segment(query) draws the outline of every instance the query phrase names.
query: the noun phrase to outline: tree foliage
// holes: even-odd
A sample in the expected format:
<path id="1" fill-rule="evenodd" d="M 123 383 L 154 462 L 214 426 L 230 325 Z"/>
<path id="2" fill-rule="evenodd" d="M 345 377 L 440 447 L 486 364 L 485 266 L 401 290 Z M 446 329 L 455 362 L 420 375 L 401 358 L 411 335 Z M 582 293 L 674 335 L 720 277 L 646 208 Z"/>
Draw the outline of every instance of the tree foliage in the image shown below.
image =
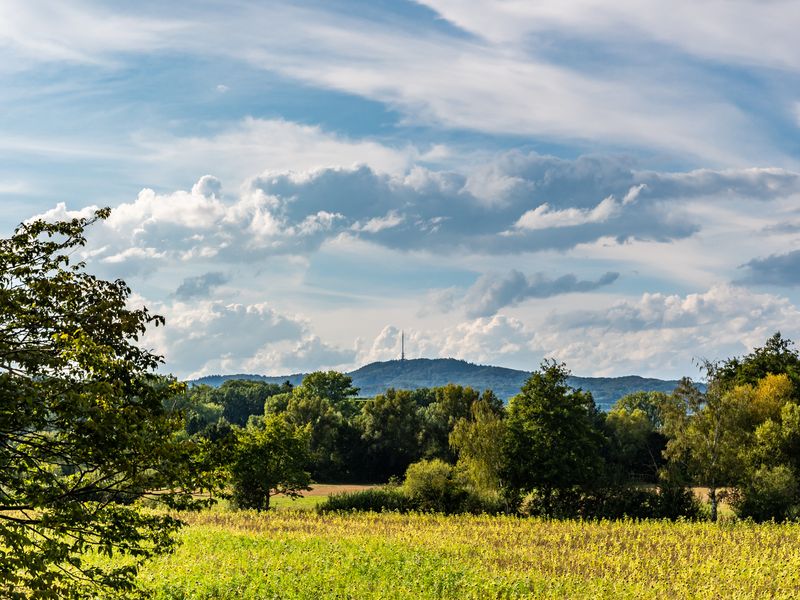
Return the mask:
<path id="1" fill-rule="evenodd" d="M 418 439 L 421 421 L 417 404 L 412 393 L 405 390 L 395 390 L 390 388 L 387 392 L 367 401 L 358 420 L 358 425 L 362 432 L 362 440 L 366 443 L 370 465 L 368 471 L 372 477 L 385 480 L 389 477 L 402 475 L 410 464 L 420 458 L 421 450 Z"/>
<path id="2" fill-rule="evenodd" d="M 482 496 L 493 496 L 499 494 L 503 488 L 502 473 L 504 462 L 502 441 L 506 434 L 506 426 L 503 409 L 487 397 L 476 401 L 471 405 L 469 418 L 462 418 L 455 425 L 448 440 L 458 456 L 457 465 L 476 493 Z"/>
<path id="3" fill-rule="evenodd" d="M 602 467 L 599 459 L 602 439 L 596 426 L 596 410 L 591 394 L 571 388 L 567 383 L 569 373 L 564 364 L 545 360 L 539 370 L 533 373 L 518 395 L 511 399 L 506 420 L 508 433 L 505 437 L 505 462 L 504 475 L 510 490 L 521 492 L 537 489 L 544 495 L 546 505 L 554 490 L 590 483 Z"/>
<path id="4" fill-rule="evenodd" d="M 268 511 L 271 496 L 279 494 L 296 497 L 303 491 L 309 489 L 310 474 L 307 470 L 310 462 L 308 429 L 295 426 L 282 416 L 271 415 L 251 422 L 246 428 L 237 430 L 237 443 L 230 469 L 233 487 L 233 499 L 237 507 Z"/>
<path id="5" fill-rule="evenodd" d="M 154 374 L 160 358 L 136 344 L 148 325 L 163 325 L 163 319 L 143 309 L 128 309 L 130 290 L 123 281 L 104 281 L 86 272 L 83 263 L 71 264 L 70 255 L 85 244 L 84 229 L 94 220 L 107 218 L 108 209 L 97 211 L 93 218 L 51 223 L 36 221 L 20 225 L 10 238 L 0 240 L 0 596 L 15 598 L 84 598 L 103 586 L 121 592 L 132 589 L 138 562 L 153 554 L 170 550 L 178 521 L 164 514 L 142 513 L 132 503 L 158 489 L 155 499 L 175 509 L 197 505 L 188 494 L 202 484 L 194 457 L 195 443 L 175 436 L 183 424 L 181 415 L 166 409 L 167 400 L 183 389 L 175 380 Z M 130 567 L 87 567 L 81 555 L 91 549 L 103 554 L 124 553 L 135 558 Z"/>

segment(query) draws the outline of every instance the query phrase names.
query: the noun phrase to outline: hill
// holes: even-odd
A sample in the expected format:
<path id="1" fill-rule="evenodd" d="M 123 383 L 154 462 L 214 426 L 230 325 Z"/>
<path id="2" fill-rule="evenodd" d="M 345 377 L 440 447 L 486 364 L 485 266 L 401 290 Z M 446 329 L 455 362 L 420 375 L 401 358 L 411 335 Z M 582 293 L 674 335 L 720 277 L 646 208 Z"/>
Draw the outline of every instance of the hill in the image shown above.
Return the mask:
<path id="1" fill-rule="evenodd" d="M 375 396 L 391 387 L 399 389 L 412 389 L 441 386 L 451 382 L 480 390 L 491 389 L 501 398 L 507 400 L 518 392 L 531 373 L 524 371 L 494 366 L 478 365 L 460 360 L 448 359 L 421 359 L 397 360 L 371 363 L 348 373 L 363 397 Z M 661 391 L 669 393 L 676 387 L 677 381 L 634 376 L 614 377 L 582 377 L 572 376 L 569 381 L 570 385 L 592 392 L 597 405 L 606 410 L 620 397 L 636 391 Z M 246 379 L 277 383 L 288 381 L 297 386 L 302 380 L 304 373 L 282 376 L 268 376 L 249 374 L 207 376 L 188 382 L 194 384 L 221 385 L 226 379 Z"/>

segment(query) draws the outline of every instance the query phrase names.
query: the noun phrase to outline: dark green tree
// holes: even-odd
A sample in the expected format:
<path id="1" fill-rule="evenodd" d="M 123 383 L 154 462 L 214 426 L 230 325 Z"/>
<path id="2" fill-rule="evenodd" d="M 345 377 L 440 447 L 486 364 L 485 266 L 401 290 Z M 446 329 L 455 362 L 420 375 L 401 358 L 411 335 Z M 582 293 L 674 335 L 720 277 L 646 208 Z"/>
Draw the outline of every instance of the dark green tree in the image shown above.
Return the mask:
<path id="1" fill-rule="evenodd" d="M 367 401 L 357 423 L 367 450 L 369 465 L 368 472 L 373 480 L 385 480 L 392 476 L 401 476 L 410 464 L 421 458 L 421 450 L 418 439 L 418 434 L 421 424 L 417 404 L 413 393 L 406 390 L 397 390 L 390 388 L 387 392 Z"/>
<path id="2" fill-rule="evenodd" d="M 85 244 L 84 230 L 91 222 L 108 217 L 108 208 L 96 212 L 93 218 L 51 223 L 36 221 L 20 225 L 10 238 L 0 240 L 0 596 L 7 598 L 87 598 L 110 588 L 120 595 L 134 587 L 138 564 L 149 556 L 170 550 L 179 521 L 165 513 L 142 512 L 132 503 L 146 495 L 174 509 L 197 506 L 190 494 L 204 484 L 195 459 L 198 442 L 177 436 L 183 425 L 183 415 L 168 410 L 169 399 L 184 389 L 181 383 L 154 373 L 162 359 L 136 344 L 148 325 L 163 325 L 163 318 L 128 306 L 130 291 L 124 281 L 104 281 L 86 272 L 84 263 L 72 263 L 69 256 Z M 106 555 L 121 553 L 134 558 L 127 566 L 88 566 L 82 555 L 91 549 Z"/>
<path id="3" fill-rule="evenodd" d="M 742 357 L 736 357 L 714 364 L 714 376 L 719 384 L 728 388 L 743 384 L 755 385 L 766 376 L 770 374 L 776 375 L 785 374 L 789 377 L 794 387 L 794 399 L 800 403 L 800 355 L 791 340 L 782 337 L 781 332 L 777 332 L 765 342 L 764 346 L 756 348 L 749 354 Z"/>
<path id="4" fill-rule="evenodd" d="M 641 391 L 629 394 L 619 399 L 605 416 L 605 429 L 608 440 L 606 461 L 609 468 L 609 475 L 619 483 L 656 482 L 665 463 L 663 455 L 667 440 L 662 430 L 664 407 L 668 400 L 668 396 L 662 392 L 650 391 Z"/>
<path id="5" fill-rule="evenodd" d="M 341 414 L 328 399 L 303 391 L 302 386 L 298 386 L 293 393 L 284 414 L 288 421 L 300 427 L 307 426 L 310 436 L 311 468 L 313 477 L 317 481 L 331 481 L 339 478 L 345 466 L 339 447 L 340 432 L 345 424 Z"/>
<path id="6" fill-rule="evenodd" d="M 222 417 L 223 407 L 213 401 L 214 388 L 207 385 L 197 385 L 187 389 L 184 393 L 169 399 L 167 406 L 168 410 L 178 411 L 184 414 L 186 432 L 190 435 L 194 435 L 215 423 Z"/>
<path id="7" fill-rule="evenodd" d="M 278 385 L 260 381 L 244 380 L 228 380 L 212 393 L 212 400 L 223 407 L 223 417 L 231 423 L 243 427 L 247 422 L 250 416 L 260 416 L 264 414 L 265 401 L 270 397 L 285 391 Z"/>
<path id="8" fill-rule="evenodd" d="M 540 492 L 546 512 L 550 510 L 554 491 L 589 484 L 597 479 L 603 465 L 599 457 L 603 439 L 597 428 L 597 411 L 590 393 L 571 388 L 567 383 L 569 372 L 564 364 L 546 359 L 523 385 L 521 392 L 510 400 L 506 421 L 507 433 L 504 440 L 504 468 L 503 477 L 510 491 L 516 495 L 535 489 Z"/>

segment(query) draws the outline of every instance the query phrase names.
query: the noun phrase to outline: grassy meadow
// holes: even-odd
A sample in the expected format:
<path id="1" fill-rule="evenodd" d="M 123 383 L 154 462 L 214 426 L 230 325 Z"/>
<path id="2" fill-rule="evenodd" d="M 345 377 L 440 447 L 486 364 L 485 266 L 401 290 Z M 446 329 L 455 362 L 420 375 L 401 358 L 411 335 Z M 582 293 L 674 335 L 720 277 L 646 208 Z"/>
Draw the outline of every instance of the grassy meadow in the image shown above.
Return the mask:
<path id="1" fill-rule="evenodd" d="M 182 543 L 174 554 L 153 560 L 142 569 L 140 582 L 159 599 L 374 598 L 800 598 L 800 525 L 775 525 L 648 522 L 597 522 L 553 521 L 510 517 L 373 514 L 320 515 L 310 510 L 279 510 L 262 513 L 216 509 L 183 517 L 190 523 L 181 534 Z"/>

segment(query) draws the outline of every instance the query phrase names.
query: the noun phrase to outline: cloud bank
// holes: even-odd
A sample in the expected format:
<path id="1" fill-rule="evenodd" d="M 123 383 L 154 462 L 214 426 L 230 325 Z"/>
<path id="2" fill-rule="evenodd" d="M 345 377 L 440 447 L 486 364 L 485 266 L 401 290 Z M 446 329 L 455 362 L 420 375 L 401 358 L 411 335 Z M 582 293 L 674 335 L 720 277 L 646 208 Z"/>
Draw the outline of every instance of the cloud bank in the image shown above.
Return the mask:
<path id="1" fill-rule="evenodd" d="M 120 204 L 93 235 L 92 260 L 126 275 L 176 262 L 198 261 L 220 265 L 258 261 L 270 256 L 308 255 L 327 242 L 341 237 L 358 239 L 401 252 L 471 253 L 494 255 L 569 249 L 608 238 L 620 243 L 631 240 L 674 241 L 692 236 L 704 226 L 687 210 L 712 198 L 719 200 L 745 199 L 752 203 L 787 198 L 800 191 L 800 181 L 795 173 L 778 169 L 708 170 L 673 173 L 637 171 L 625 159 L 584 157 L 569 161 L 545 156 L 510 152 L 487 166 L 465 173 L 416 167 L 401 175 L 377 172 L 368 166 L 274 173 L 253 178 L 234 196 L 224 194 L 221 182 L 211 175 L 201 178 L 191 190 L 163 194 L 144 189 L 133 202 Z M 89 210 L 69 211 L 61 205 L 42 216 L 50 219 L 85 213 Z"/>

